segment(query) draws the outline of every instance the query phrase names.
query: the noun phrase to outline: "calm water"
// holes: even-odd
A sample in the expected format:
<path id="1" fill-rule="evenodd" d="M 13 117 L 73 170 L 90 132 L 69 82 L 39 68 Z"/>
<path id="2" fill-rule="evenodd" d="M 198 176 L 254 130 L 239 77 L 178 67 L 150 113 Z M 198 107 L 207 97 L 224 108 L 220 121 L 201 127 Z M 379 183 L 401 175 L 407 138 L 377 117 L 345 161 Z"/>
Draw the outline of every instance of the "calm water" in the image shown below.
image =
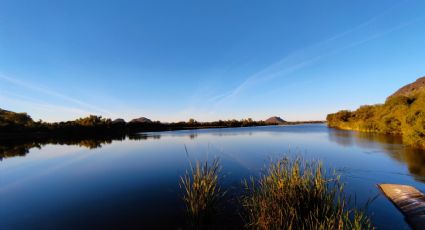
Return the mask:
<path id="1" fill-rule="evenodd" d="M 188 157 L 185 152 L 186 145 L 191 160 L 220 157 L 225 177 L 223 183 L 230 191 L 237 191 L 243 177 L 257 176 L 269 159 L 285 155 L 301 155 L 306 158 L 323 160 L 325 167 L 337 169 L 343 176 L 347 192 L 356 197 L 357 203 L 362 205 L 367 199 L 379 195 L 376 183 L 396 183 L 412 185 L 425 192 L 425 152 L 414 151 L 404 147 L 398 138 L 330 129 L 323 125 L 300 125 L 298 126 L 279 126 L 163 132 L 142 134 L 140 138 L 126 139 L 107 143 L 86 141 L 69 144 L 47 144 L 33 149 L 34 144 L 0 146 L 4 156 L 0 164 L 0 229 L 176 229 L 184 226 L 184 207 L 179 196 L 178 179 L 188 167 Z M 403 217 L 389 201 L 381 195 L 369 207 L 374 223 L 380 229 L 408 229 Z M 237 214 L 232 215 L 232 211 L 227 215 L 229 228 L 233 228 L 238 225 Z"/>

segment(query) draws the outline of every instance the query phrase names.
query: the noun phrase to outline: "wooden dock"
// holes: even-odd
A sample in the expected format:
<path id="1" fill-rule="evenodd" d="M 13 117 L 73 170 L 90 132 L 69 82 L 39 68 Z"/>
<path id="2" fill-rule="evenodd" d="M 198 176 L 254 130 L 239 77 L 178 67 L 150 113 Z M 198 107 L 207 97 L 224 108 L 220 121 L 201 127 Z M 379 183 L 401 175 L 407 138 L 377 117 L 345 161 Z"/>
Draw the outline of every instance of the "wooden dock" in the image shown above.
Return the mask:
<path id="1" fill-rule="evenodd" d="M 425 195 L 415 188 L 411 186 L 404 185 L 390 184 L 379 184 L 378 186 L 388 199 L 392 201 L 395 206 L 404 214 L 406 220 L 413 229 L 425 229 Z"/>

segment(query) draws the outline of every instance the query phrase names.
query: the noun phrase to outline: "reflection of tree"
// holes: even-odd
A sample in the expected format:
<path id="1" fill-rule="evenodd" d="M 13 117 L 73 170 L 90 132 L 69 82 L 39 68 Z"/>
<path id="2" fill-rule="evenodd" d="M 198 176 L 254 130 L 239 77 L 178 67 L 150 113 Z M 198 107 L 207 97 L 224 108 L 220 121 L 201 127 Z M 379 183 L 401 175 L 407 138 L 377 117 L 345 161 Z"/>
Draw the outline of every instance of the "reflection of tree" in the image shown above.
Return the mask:
<path id="1" fill-rule="evenodd" d="M 357 145 L 365 148 L 382 147 L 389 147 L 385 145 L 394 144 L 402 144 L 401 136 L 388 135 L 373 133 L 362 132 L 352 131 L 333 129 L 329 129 L 329 134 L 330 132 L 329 139 L 332 141 L 344 146 L 350 146 Z"/>
<path id="2" fill-rule="evenodd" d="M 108 140 L 103 141 L 91 140 L 81 140 L 78 144 L 79 146 L 84 147 L 91 149 L 100 148 L 103 146 L 101 145 L 105 143 L 109 144 L 112 142 Z"/>
<path id="3" fill-rule="evenodd" d="M 347 146 L 353 146 L 354 144 L 354 138 L 352 133 L 348 131 L 340 130 L 329 129 L 329 140 L 343 146 L 349 147 Z"/>
<path id="4" fill-rule="evenodd" d="M 416 149 L 406 148 L 403 155 L 402 156 L 402 160 L 406 162 L 409 170 L 412 174 L 419 176 L 417 179 L 425 182 L 425 155 L 423 150 L 420 150 Z"/>
<path id="5" fill-rule="evenodd" d="M 6 158 L 18 156 L 24 156 L 28 153 L 31 148 L 41 148 L 41 146 L 37 143 L 29 143 L 19 144 L 15 144 L 11 143 L 13 144 L 6 144 L 4 145 L 0 144 L 0 161 L 4 158 Z"/>
<path id="6" fill-rule="evenodd" d="M 418 180 L 425 181 L 425 150 L 416 149 L 403 145 L 402 138 L 399 136 L 378 134 L 374 133 L 370 133 L 351 131 L 333 129 L 329 129 L 329 140 L 343 146 L 359 146 L 364 148 L 373 149 L 377 148 L 388 154 L 391 157 L 396 160 L 407 164 L 410 173 L 416 176 Z"/>
<path id="7" fill-rule="evenodd" d="M 129 140 L 141 140 L 156 139 L 160 139 L 161 137 L 161 135 L 159 134 L 152 134 L 140 133 L 138 134 L 131 134 L 127 136 Z"/>
<path id="8" fill-rule="evenodd" d="M 61 145 L 75 145 L 80 147 L 84 147 L 90 149 L 101 148 L 103 145 L 112 143 L 112 141 L 121 141 L 127 138 L 130 140 L 136 140 L 159 139 L 161 135 L 134 134 L 129 136 L 123 135 L 108 136 L 102 137 L 80 138 L 39 138 L 35 140 L 31 139 L 11 140 L 0 140 L 0 161 L 5 158 L 20 156 L 24 156 L 29 153 L 30 149 L 35 148 L 43 148 L 41 147 L 48 144 Z"/>

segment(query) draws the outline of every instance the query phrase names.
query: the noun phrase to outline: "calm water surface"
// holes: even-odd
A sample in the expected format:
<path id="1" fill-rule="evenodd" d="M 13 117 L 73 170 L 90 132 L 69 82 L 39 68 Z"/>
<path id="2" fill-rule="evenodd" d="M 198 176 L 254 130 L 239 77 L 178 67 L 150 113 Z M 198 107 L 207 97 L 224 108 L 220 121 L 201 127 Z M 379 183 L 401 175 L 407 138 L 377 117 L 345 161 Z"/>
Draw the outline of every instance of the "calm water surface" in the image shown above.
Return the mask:
<path id="1" fill-rule="evenodd" d="M 392 204 L 383 197 L 376 188 L 376 183 L 396 183 L 412 185 L 425 192 L 425 152 L 408 149 L 402 145 L 399 138 L 330 129 L 323 125 L 300 125 L 298 126 L 279 126 L 179 131 L 141 134 L 141 138 L 120 140 L 107 143 L 93 143 L 89 140 L 71 145 L 48 144 L 35 148 L 10 145 L 2 150 L 4 158 L 0 161 L 0 229 L 177 229 L 184 226 L 184 207 L 179 196 L 178 179 L 188 167 L 188 160 L 220 158 L 222 163 L 224 177 L 223 185 L 231 191 L 237 191 L 244 177 L 257 176 L 271 158 L 287 155 L 300 155 L 308 159 L 317 159 L 324 162 L 325 167 L 335 169 L 341 174 L 347 191 L 360 205 L 373 196 L 380 195 L 368 208 L 374 223 L 379 229 L 408 229 L 403 217 Z M 227 215 L 229 229 L 238 227 L 238 217 L 234 210 Z M 190 155 L 185 154 L 185 145 Z"/>

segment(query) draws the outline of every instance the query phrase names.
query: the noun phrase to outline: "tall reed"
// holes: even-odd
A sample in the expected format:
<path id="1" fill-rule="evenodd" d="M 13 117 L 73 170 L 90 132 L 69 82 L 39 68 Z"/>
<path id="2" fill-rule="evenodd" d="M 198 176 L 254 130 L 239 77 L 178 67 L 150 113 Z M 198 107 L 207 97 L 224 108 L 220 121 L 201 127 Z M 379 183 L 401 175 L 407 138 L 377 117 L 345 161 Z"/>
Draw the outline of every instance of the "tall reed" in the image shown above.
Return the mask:
<path id="1" fill-rule="evenodd" d="M 241 199 L 246 226 L 250 229 L 367 229 L 373 229 L 370 221 L 363 211 L 353 208 L 349 208 L 349 200 L 345 195 L 343 187 L 338 176 L 334 173 L 329 176 L 327 176 L 320 162 L 311 162 L 298 158 L 293 159 L 283 158 L 270 164 L 267 170 L 262 174 L 258 180 L 253 179 L 244 181 L 244 194 Z"/>
<path id="2" fill-rule="evenodd" d="M 185 175 L 180 178 L 180 188 L 184 191 L 183 200 L 185 204 L 189 227 L 193 229 L 204 229 L 212 226 L 212 222 L 219 210 L 219 203 L 225 194 L 225 191 L 222 190 L 219 184 L 219 175 L 221 168 L 219 159 L 214 159 L 210 165 L 207 161 L 203 162 L 197 161 L 194 166 L 189 160 L 190 166 L 190 170 L 186 171 Z"/>

